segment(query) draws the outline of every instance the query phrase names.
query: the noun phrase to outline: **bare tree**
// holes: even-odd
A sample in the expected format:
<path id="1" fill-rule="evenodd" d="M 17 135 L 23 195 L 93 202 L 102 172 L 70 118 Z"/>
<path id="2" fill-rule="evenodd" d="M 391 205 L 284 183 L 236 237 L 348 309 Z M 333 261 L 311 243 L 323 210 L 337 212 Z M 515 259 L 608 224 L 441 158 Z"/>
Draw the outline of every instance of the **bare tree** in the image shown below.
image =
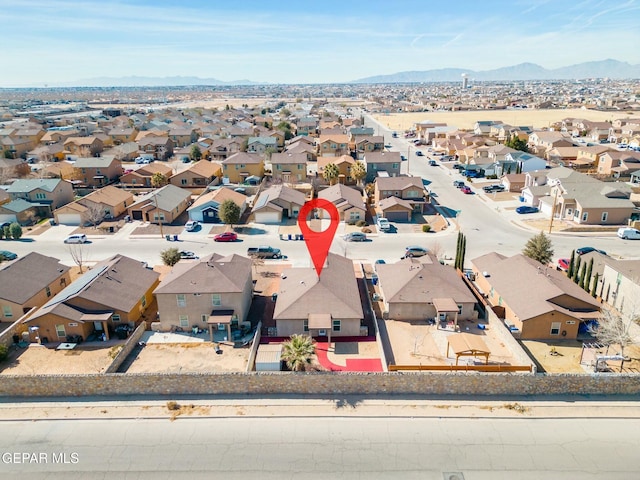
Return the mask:
<path id="1" fill-rule="evenodd" d="M 88 258 L 88 253 L 85 244 L 69 244 L 68 249 L 73 261 L 79 268 L 79 273 L 82 274 L 83 272 L 83 265 L 87 262 Z"/>
<path id="2" fill-rule="evenodd" d="M 431 244 L 430 249 L 430 251 L 434 256 L 435 254 L 436 258 L 440 259 L 443 253 L 443 249 L 442 244 L 437 241 L 436 241 Z"/>
<path id="3" fill-rule="evenodd" d="M 91 203 L 87 208 L 87 219 L 95 229 L 104 219 L 105 217 L 105 212 L 103 208 L 98 204 Z"/>
<path id="4" fill-rule="evenodd" d="M 631 323 L 637 323 L 640 319 L 634 308 L 631 313 L 630 320 L 626 321 L 620 313 L 613 309 L 604 307 L 601 312 L 601 316 L 598 320 L 598 326 L 589 326 L 588 331 L 597 337 L 597 339 L 608 347 L 615 346 L 620 346 L 620 354 L 623 358 L 625 347 L 633 344 L 634 340 L 630 332 Z M 620 367 L 622 372 L 623 360 Z"/>

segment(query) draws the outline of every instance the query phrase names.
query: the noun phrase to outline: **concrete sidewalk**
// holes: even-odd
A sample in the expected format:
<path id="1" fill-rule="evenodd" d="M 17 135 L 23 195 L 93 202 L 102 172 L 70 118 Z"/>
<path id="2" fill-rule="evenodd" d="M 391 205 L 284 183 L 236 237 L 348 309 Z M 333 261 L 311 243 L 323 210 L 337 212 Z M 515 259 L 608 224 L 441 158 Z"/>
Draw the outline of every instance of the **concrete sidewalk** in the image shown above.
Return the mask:
<path id="1" fill-rule="evenodd" d="M 45 401 L 32 401 L 21 403 L 0 403 L 0 421 L 24 420 L 81 419 L 112 419 L 161 418 L 174 419 L 178 416 L 200 418 L 257 417 L 385 417 L 482 418 L 640 418 L 640 401 L 593 401 L 578 399 L 543 401 L 522 399 L 477 401 L 463 400 L 381 399 L 344 396 L 333 398 L 231 398 L 216 399 L 188 398 L 136 400 L 115 400 L 77 401 L 71 398 L 61 402 Z M 168 404 L 175 399 L 175 405 Z"/>

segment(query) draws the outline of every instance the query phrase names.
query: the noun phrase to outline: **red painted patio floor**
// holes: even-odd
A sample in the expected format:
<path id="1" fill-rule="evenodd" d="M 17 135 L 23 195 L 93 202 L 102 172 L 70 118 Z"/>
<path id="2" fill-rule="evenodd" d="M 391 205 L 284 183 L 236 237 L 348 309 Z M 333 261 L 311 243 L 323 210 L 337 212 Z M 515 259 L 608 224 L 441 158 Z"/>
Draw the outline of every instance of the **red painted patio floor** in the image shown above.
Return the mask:
<path id="1" fill-rule="evenodd" d="M 381 361 L 380 359 L 346 359 L 346 366 L 337 365 L 333 363 L 328 359 L 327 352 L 329 348 L 329 344 L 324 342 L 316 342 L 316 353 L 319 363 L 325 368 L 330 371 L 351 371 L 374 372 L 383 372 Z"/>

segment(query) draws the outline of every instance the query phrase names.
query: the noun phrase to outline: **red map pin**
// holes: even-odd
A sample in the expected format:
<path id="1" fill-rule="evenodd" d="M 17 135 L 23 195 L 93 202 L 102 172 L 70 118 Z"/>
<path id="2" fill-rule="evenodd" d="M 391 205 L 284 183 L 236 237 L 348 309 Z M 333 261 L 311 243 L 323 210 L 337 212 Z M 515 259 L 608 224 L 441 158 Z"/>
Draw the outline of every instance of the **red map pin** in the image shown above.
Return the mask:
<path id="1" fill-rule="evenodd" d="M 299 212 L 298 219 L 298 224 L 311 257 L 318 276 L 320 277 L 326 259 L 332 242 L 340 220 L 338 211 L 334 204 L 327 200 L 323 199 L 314 199 L 305 203 Z M 315 231 L 310 228 L 307 223 L 307 216 L 313 209 L 323 209 L 329 212 L 331 220 L 329 227 L 323 231 Z"/>

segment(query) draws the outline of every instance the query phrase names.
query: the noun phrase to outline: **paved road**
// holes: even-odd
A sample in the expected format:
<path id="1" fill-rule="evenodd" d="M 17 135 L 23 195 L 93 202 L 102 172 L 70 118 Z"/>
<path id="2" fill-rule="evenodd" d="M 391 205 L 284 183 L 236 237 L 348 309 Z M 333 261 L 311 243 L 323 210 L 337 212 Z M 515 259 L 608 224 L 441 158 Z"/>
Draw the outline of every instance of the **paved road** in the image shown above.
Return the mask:
<path id="1" fill-rule="evenodd" d="M 640 468 L 638 420 L 579 419 L 557 420 L 536 419 L 366 418 L 335 417 L 331 418 L 242 418 L 157 420 L 94 420 L 19 422 L 2 422 L 0 474 L 3 478 L 62 478 L 66 480 L 79 478 L 196 479 L 205 478 L 246 479 L 371 478 L 443 480 L 550 479 L 637 479 Z M 47 463 L 14 464 L 12 455 L 24 452 L 46 455 Z M 67 464 L 51 462 L 54 455 L 66 454 Z M 443 475 L 456 472 L 463 474 L 456 477 Z"/>

